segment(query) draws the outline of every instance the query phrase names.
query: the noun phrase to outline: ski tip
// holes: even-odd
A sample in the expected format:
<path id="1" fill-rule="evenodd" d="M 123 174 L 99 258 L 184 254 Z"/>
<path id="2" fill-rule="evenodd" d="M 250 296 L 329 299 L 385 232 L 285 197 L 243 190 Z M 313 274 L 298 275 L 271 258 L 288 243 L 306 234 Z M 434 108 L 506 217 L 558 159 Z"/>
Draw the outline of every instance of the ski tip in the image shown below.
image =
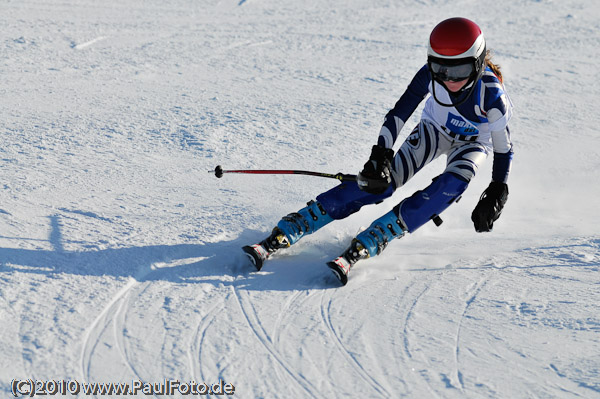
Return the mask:
<path id="1" fill-rule="evenodd" d="M 256 267 L 257 271 L 260 271 L 263 265 L 263 259 L 260 257 L 252 246 L 243 246 L 242 249 L 250 262 L 252 263 L 252 265 Z"/>
<path id="2" fill-rule="evenodd" d="M 329 261 L 331 262 L 327 262 L 327 265 L 333 273 L 343 286 L 347 285 L 348 278 L 347 274 L 344 271 L 335 261 Z"/>

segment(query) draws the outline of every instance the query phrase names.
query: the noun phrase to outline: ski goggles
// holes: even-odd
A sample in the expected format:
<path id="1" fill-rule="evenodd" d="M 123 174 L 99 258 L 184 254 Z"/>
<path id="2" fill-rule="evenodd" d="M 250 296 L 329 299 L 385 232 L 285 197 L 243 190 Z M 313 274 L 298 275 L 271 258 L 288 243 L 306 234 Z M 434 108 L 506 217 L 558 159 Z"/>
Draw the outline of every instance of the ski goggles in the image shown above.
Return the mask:
<path id="1" fill-rule="evenodd" d="M 475 70 L 473 62 L 465 63 L 454 65 L 443 64 L 438 62 L 434 60 L 429 60 L 429 67 L 435 78 L 444 81 L 451 81 L 455 82 L 464 80 L 470 78 L 474 74 Z"/>

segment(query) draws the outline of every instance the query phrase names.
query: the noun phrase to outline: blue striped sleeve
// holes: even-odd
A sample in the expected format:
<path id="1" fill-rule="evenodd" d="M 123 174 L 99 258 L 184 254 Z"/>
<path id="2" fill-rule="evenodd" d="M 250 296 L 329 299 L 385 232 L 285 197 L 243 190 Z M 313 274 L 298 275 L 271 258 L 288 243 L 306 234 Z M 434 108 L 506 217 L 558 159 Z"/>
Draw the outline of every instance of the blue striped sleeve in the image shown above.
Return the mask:
<path id="1" fill-rule="evenodd" d="M 509 175 L 513 157 L 513 151 L 511 147 L 511 150 L 506 153 L 500 153 L 494 152 L 492 171 L 492 180 L 496 182 L 506 183 Z"/>
<path id="2" fill-rule="evenodd" d="M 378 144 L 390 148 L 396 140 L 404 124 L 416 109 L 421 102 L 428 94 L 428 88 L 430 81 L 430 73 L 426 64 L 415 75 L 405 91 L 395 105 L 386 115 L 378 140 Z"/>

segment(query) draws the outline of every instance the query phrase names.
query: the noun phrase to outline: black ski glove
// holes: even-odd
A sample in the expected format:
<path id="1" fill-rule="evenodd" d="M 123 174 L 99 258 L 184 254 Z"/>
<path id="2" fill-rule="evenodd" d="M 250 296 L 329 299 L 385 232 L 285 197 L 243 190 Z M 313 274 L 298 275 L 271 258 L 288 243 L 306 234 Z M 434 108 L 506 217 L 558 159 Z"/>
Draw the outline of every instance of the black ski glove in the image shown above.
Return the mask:
<path id="1" fill-rule="evenodd" d="M 394 151 L 378 145 L 372 146 L 372 151 L 369 160 L 364 166 L 363 170 L 357 175 L 357 182 L 360 189 L 371 194 L 382 194 L 389 186 L 391 182 L 391 165 L 394 155 Z"/>
<path id="2" fill-rule="evenodd" d="M 494 221 L 498 219 L 507 200 L 508 194 L 508 186 L 504 183 L 494 182 L 492 181 L 486 190 L 482 194 L 478 203 L 472 213 L 471 219 L 474 223 L 475 230 L 478 232 L 487 232 L 492 231 Z"/>

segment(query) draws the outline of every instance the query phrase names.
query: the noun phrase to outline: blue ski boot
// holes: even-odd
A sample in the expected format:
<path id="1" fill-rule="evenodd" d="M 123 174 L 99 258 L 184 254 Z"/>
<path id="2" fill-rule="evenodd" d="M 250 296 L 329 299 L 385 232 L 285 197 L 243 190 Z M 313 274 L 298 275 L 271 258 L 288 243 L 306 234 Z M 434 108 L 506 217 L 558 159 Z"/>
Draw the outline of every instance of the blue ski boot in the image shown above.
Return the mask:
<path id="1" fill-rule="evenodd" d="M 375 256 L 381 253 L 392 239 L 401 237 L 406 233 L 407 229 L 394 210 L 392 210 L 372 223 L 370 227 L 360 233 L 352 241 L 348 249 L 341 255 L 332 261 L 328 262 L 327 265 L 343 285 L 347 285 L 349 269 L 360 260 Z"/>
<path id="2" fill-rule="evenodd" d="M 405 199 L 391 211 L 373 222 L 369 228 L 358 235 L 352 242 L 349 248 L 339 257 L 327 264 L 345 286 L 349 270 L 357 261 L 380 254 L 392 239 L 401 237 L 407 232 L 413 232 L 431 219 L 438 227 L 441 222 L 439 215 L 453 203 L 458 200 L 468 185 L 468 181 L 450 172 L 445 172 L 434 179 L 426 189 L 415 192 L 412 196 Z"/>
<path id="3" fill-rule="evenodd" d="M 243 247 L 243 250 L 257 270 L 261 270 L 265 260 L 278 250 L 292 245 L 305 235 L 313 233 L 333 220 L 324 209 L 319 202 L 311 201 L 306 205 L 308 206 L 295 213 L 291 213 L 283 217 L 274 229 L 269 237 L 257 244 Z"/>

